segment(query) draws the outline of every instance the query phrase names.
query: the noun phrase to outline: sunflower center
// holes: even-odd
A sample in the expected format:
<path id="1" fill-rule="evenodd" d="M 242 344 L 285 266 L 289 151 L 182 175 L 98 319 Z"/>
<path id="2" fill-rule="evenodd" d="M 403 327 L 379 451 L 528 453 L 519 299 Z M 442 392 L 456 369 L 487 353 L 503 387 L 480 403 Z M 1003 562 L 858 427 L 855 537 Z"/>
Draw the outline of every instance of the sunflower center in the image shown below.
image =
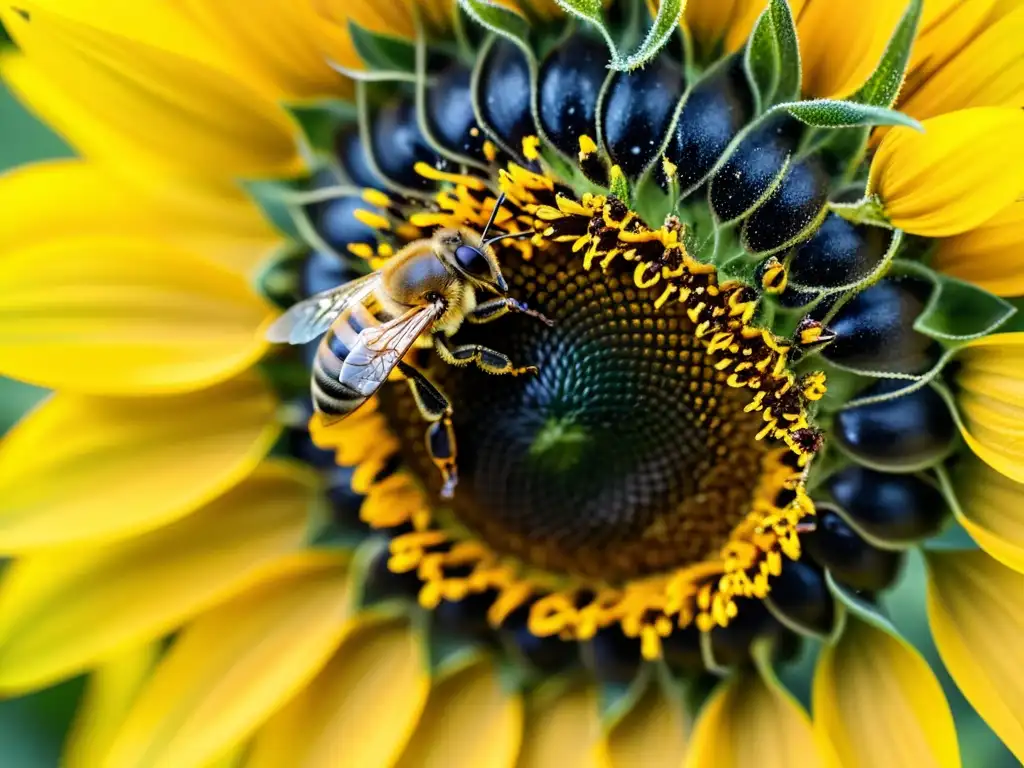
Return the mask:
<path id="1" fill-rule="evenodd" d="M 526 262 L 513 248 L 501 254 L 512 295 L 555 320 L 553 329 L 526 318 L 509 316 L 483 326 L 463 326 L 453 342 L 482 344 L 508 354 L 517 365 L 534 364 L 541 370 L 534 377 L 499 377 L 433 360 L 428 370 L 453 402 L 461 481 L 451 506 L 458 521 L 500 553 L 513 555 L 538 568 L 618 582 L 703 561 L 717 553 L 748 512 L 757 490 L 766 445 L 753 439 L 763 421 L 759 414 L 743 412 L 750 395 L 727 385 L 727 374 L 717 369 L 680 304 L 656 309 L 656 295 L 633 286 L 631 276 L 614 269 L 589 275 L 568 247 L 553 245 Z M 408 463 L 434 492 L 439 480 L 421 439 L 423 428 L 410 395 L 396 386 L 382 394 L 385 412 L 401 436 Z"/>

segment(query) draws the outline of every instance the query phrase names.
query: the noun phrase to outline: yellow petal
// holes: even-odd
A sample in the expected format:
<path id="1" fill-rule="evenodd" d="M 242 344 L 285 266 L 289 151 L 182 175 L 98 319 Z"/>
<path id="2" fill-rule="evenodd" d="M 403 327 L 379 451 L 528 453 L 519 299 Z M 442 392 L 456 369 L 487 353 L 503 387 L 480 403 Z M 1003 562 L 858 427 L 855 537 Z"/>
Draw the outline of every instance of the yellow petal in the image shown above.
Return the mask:
<path id="1" fill-rule="evenodd" d="M 294 140 L 294 128 L 286 113 L 265 94 L 223 66 L 213 43 L 191 33 L 168 11 L 153 6 L 148 35 L 135 34 L 141 25 L 113 25 L 75 12 L 82 4 L 39 3 L 28 0 L 18 6 L 28 11 L 31 21 L 8 9 L 2 20 L 24 55 L 7 53 L 0 62 L 4 79 L 23 100 L 86 157 L 100 160 L 129 176 L 151 176 L 154 171 L 190 178 L 244 178 L 295 174 L 303 167 Z M 153 40 L 163 23 L 168 25 L 167 40 Z"/>
<path id="2" fill-rule="evenodd" d="M 988 107 L 962 110 L 923 121 L 924 133 L 901 126 L 887 133 L 872 161 L 867 192 L 880 195 L 886 213 L 894 225 L 911 233 L 932 237 L 945 237 L 967 231 L 990 219 L 1024 193 L 1024 153 L 1013 151 L 1024 135 L 1024 112 L 1016 109 Z"/>
<path id="3" fill-rule="evenodd" d="M 0 443 L 0 553 L 8 554 L 67 544 L 82 544 L 135 535 L 171 522 L 194 511 L 248 476 L 270 449 L 280 430 L 273 417 L 277 400 L 267 384 L 255 374 L 247 374 L 202 392 L 157 398 L 117 399 L 58 393 L 24 418 Z"/>
<path id="4" fill-rule="evenodd" d="M 312 683 L 264 725 L 257 737 L 246 768 L 332 768 L 344 764 L 366 768 L 390 768 L 403 750 L 421 715 L 430 689 L 429 673 L 424 665 L 424 642 L 404 623 L 372 624 L 359 628 L 345 639 L 333 658 Z"/>
<path id="5" fill-rule="evenodd" d="M 932 73 L 938 69 L 984 28 L 995 0 L 973 0 L 966 2 L 959 0 L 925 0 L 909 61 L 907 78 L 900 96 L 906 97 L 914 84 L 922 82 Z"/>
<path id="6" fill-rule="evenodd" d="M 120 725 L 154 666 L 160 650 L 158 643 L 147 643 L 121 652 L 95 669 L 89 679 L 65 748 L 62 765 L 66 768 L 97 768 L 106 754 Z"/>
<path id="7" fill-rule="evenodd" d="M 1016 482 L 989 467 L 979 459 L 967 458 L 958 469 L 955 479 L 955 489 L 958 502 L 958 518 L 970 535 L 987 553 L 1007 566 L 1024 573 L 1024 484 Z"/>
<path id="8" fill-rule="evenodd" d="M 948 52 L 947 59 L 933 71 L 915 71 L 899 101 L 899 109 L 919 120 L 971 107 L 1024 107 L 1024 48 L 1020 42 L 1024 35 L 1024 7 L 976 34 L 974 30 L 984 18 L 988 3 L 973 1 L 959 4 L 958 9 L 939 29 L 925 37 L 924 56 L 935 45 L 940 45 Z M 918 41 L 915 45 L 915 59 L 919 54 Z"/>
<path id="9" fill-rule="evenodd" d="M 494 667 L 490 661 L 482 661 L 456 673 L 438 683 L 430 693 L 424 713 L 402 756 L 396 764 L 396 768 L 514 768 L 520 747 L 523 724 L 523 705 L 519 696 L 505 691 Z"/>
<path id="10" fill-rule="evenodd" d="M 817 97 L 843 97 L 855 92 L 874 71 L 897 24 L 905 9 L 905 3 L 891 0 L 810 0 L 803 8 L 798 18 L 797 29 L 803 69 L 803 90 L 807 95 Z"/>
<path id="11" fill-rule="evenodd" d="M 610 759 L 610 765 L 614 768 L 629 768 L 633 766 L 643 766 L 653 768 L 676 768 L 681 765 L 686 753 L 687 722 L 678 696 L 670 696 L 658 685 L 651 685 L 635 706 L 613 728 L 607 738 L 607 748 Z"/>
<path id="12" fill-rule="evenodd" d="M 828 744 L 815 732 L 807 713 L 777 682 L 769 686 L 757 673 L 740 674 L 720 685 L 705 704 L 696 724 L 683 768 L 746 768 L 753 765 L 762 768 L 787 768 L 794 765 L 803 768 L 832 768 L 838 765 Z"/>
<path id="13" fill-rule="evenodd" d="M 1024 295 L 1024 202 L 1015 202 L 979 226 L 959 235 L 938 240 L 931 264 L 937 270 L 977 285 L 1000 296 L 1010 297 Z"/>
<path id="14" fill-rule="evenodd" d="M 212 3 L 207 0 L 186 0 L 182 5 L 183 12 L 191 16 L 212 38 L 225 47 L 248 68 L 259 73 L 275 85 L 284 98 L 332 96 L 351 92 L 351 83 L 328 65 L 328 58 L 317 44 L 325 22 L 315 11 L 310 0 L 255 0 L 244 5 L 225 3 Z M 356 62 L 345 56 L 343 61 L 334 61 L 345 66 L 354 66 Z"/>
<path id="15" fill-rule="evenodd" d="M 927 599 L 929 620 L 933 636 L 945 666 L 967 699 L 1010 749 L 1020 761 L 1024 761 L 1024 658 L 1020 638 L 1024 635 L 1024 575 L 1003 566 L 982 552 L 932 552 L 927 555 L 929 577 Z"/>
<path id="16" fill-rule="evenodd" d="M 249 735 L 276 710 L 306 685 L 327 662 L 349 628 L 346 571 L 341 555 L 308 552 L 283 561 L 279 569 L 255 587 L 199 617 L 181 633 L 144 688 L 122 726 L 104 765 L 108 768 L 183 768 L 202 765 L 219 757 Z"/>
<path id="17" fill-rule="evenodd" d="M 965 440 L 977 456 L 998 471 L 1017 482 L 1024 482 L 1024 333 L 992 334 L 971 342 L 957 355 L 962 365 L 957 375 L 958 392 L 957 397 L 960 428 Z"/>
<path id="18" fill-rule="evenodd" d="M 19 692 L 46 685 L 97 664 L 121 648 L 162 636 L 202 610 L 238 592 L 263 574 L 272 562 L 303 545 L 307 531 L 308 511 L 317 491 L 308 474 L 273 463 L 262 467 L 247 480 L 196 513 L 167 527 L 119 543 L 45 551 L 13 561 L 5 574 L 0 591 L 0 691 Z"/>
<path id="19" fill-rule="evenodd" d="M 524 733 L 517 768 L 610 768 L 606 745 L 601 743 L 601 735 L 597 691 L 592 688 L 576 687 L 559 696 L 531 702 L 527 709 Z"/>
<path id="20" fill-rule="evenodd" d="M 281 241 L 254 204 L 241 191 L 220 185 L 195 183 L 182 187 L 152 189 L 135 187 L 96 164 L 78 160 L 54 160 L 27 165 L 0 176 L 0 208 L 8 213 L 0 238 L 0 248 L 4 253 L 69 239 L 79 240 L 95 237 L 136 237 L 170 243 L 244 274 L 251 273 Z M 61 227 L 54 228 L 53 221 L 61 221 Z"/>
<path id="21" fill-rule="evenodd" d="M 882 765 L 957 768 L 961 765 L 953 719 L 940 685 L 925 661 L 908 643 L 851 616 L 837 645 L 823 647 L 815 672 L 812 698 L 816 724 L 835 747 L 845 768 L 875 768 Z"/>
<path id="22" fill-rule="evenodd" d="M 132 395 L 189 391 L 227 379 L 252 364 L 265 350 L 260 327 L 273 312 L 267 303 L 255 294 L 244 277 L 201 258 L 144 237 L 79 238 L 70 231 L 66 237 L 5 253 L 0 263 L 0 373 L 45 387 L 101 394 Z"/>

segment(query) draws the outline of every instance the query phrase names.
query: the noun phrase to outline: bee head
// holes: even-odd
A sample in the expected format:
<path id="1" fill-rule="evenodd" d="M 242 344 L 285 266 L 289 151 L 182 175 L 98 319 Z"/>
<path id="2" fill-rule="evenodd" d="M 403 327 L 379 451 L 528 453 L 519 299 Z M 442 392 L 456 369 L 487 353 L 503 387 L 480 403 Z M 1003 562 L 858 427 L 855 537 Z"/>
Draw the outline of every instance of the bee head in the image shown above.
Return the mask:
<path id="1" fill-rule="evenodd" d="M 438 251 L 445 263 L 474 284 L 501 295 L 507 294 L 508 286 L 502 274 L 492 249 L 479 236 L 468 230 L 445 230 L 435 234 L 435 241 L 438 245 Z"/>

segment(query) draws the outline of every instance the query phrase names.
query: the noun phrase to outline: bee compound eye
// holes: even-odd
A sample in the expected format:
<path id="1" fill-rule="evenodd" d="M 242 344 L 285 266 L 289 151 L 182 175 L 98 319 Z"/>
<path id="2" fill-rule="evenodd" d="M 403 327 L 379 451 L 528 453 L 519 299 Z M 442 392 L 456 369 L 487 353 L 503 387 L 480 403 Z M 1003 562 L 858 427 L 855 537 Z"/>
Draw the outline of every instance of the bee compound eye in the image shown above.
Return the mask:
<path id="1" fill-rule="evenodd" d="M 491 274 L 491 266 L 484 254 L 477 248 L 469 245 L 460 245 L 455 252 L 455 257 L 459 267 L 472 276 L 480 278 L 488 278 Z"/>

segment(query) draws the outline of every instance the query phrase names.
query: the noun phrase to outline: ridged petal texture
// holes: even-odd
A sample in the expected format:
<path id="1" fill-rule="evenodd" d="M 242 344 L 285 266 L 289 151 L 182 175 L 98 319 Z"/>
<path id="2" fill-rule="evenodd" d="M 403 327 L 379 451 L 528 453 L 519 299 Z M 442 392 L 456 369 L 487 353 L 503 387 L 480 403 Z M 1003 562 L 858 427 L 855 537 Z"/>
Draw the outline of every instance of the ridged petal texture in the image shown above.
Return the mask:
<path id="1" fill-rule="evenodd" d="M 965 696 L 1020 761 L 1024 761 L 1024 657 L 1021 644 L 1024 633 L 1024 575 L 1002 565 L 984 553 L 975 552 L 934 552 L 928 554 L 928 614 L 934 639 L 946 667 Z"/>
<path id="2" fill-rule="evenodd" d="M 520 749 L 523 724 L 523 703 L 519 695 L 505 690 L 494 665 L 489 661 L 478 661 L 434 684 L 421 719 L 396 766 L 400 768 L 514 768 Z"/>
<path id="3" fill-rule="evenodd" d="M 23 166 L 0 176 L 0 206 L 5 212 L 4 228 L 0 232 L 0 245 L 5 253 L 37 249 L 46 244 L 84 249 L 90 240 L 113 238 L 162 243 L 209 260 L 241 274 L 249 274 L 282 242 L 252 201 L 239 192 L 215 183 L 193 183 L 185 188 L 136 188 L 98 165 L 79 160 L 54 160 Z"/>
<path id="4" fill-rule="evenodd" d="M 7 568 L 0 586 L 0 691 L 15 693 L 46 685 L 106 661 L 118 651 L 165 635 L 193 616 L 266 577 L 273 562 L 299 549 L 305 542 L 309 510 L 317 491 L 308 473 L 272 463 L 200 510 L 177 522 L 139 536 L 111 544 L 50 549 L 21 557 Z M 284 578 L 281 584 L 299 585 Z"/>
<path id="5" fill-rule="evenodd" d="M 925 660 L 907 642 L 851 616 L 837 644 L 823 647 L 815 672 L 813 688 L 813 708 L 816 726 L 824 732 L 835 747 L 843 768 L 875 768 L 882 765 L 957 768 L 961 765 L 953 719 L 940 685 Z"/>
<path id="6" fill-rule="evenodd" d="M 686 753 L 687 734 L 688 728 L 679 693 L 671 695 L 660 686 L 652 685 L 626 715 L 612 727 L 606 739 L 608 755 L 612 768 L 628 768 L 632 766 L 643 766 L 653 768 L 676 768 L 681 765 Z"/>
<path id="7" fill-rule="evenodd" d="M 719 686 L 704 705 L 695 728 L 683 768 L 788 768 L 793 765 L 802 768 L 839 768 L 828 741 L 816 733 L 806 712 L 776 680 L 766 680 L 755 672 L 736 675 Z"/>
<path id="8" fill-rule="evenodd" d="M 203 765 L 226 754 L 238 743 L 249 737 L 266 718 L 302 689 L 323 668 L 351 627 L 346 564 L 337 554 L 306 552 L 282 559 L 255 586 L 196 619 L 181 632 L 139 694 L 115 738 L 105 765 L 109 768 L 149 768 Z"/>
<path id="9" fill-rule="evenodd" d="M 58 392 L 23 419 L 0 444 L 0 554 L 73 544 L 87 546 L 103 540 L 141 534 L 186 516 L 244 479 L 266 455 L 280 430 L 273 417 L 277 401 L 267 382 L 252 372 L 201 392 L 156 398 L 111 398 Z"/>
<path id="10" fill-rule="evenodd" d="M 1024 202 L 1014 202 L 976 228 L 959 235 L 939 240 L 931 265 L 940 271 L 973 283 L 997 295 L 1011 297 L 1024 294 Z"/>
<path id="11" fill-rule="evenodd" d="M 23 54 L 6 53 L 0 65 L 5 80 L 23 100 L 82 153 L 132 177 L 173 176 L 229 180 L 233 178 L 287 175 L 302 169 L 290 121 L 274 102 L 275 95 L 261 83 L 248 78 L 243 68 L 169 5 L 153 4 L 139 5 L 120 0 L 99 4 L 73 1 L 27 0 L 16 11 L 7 6 L 1 18 Z"/>
<path id="12" fill-rule="evenodd" d="M 371 622 L 356 630 L 346 638 L 330 661 L 313 682 L 262 727 L 256 739 L 246 768 L 331 768 L 344 764 L 368 768 L 390 768 L 403 750 L 423 712 L 431 683 L 424 656 L 425 641 L 404 622 Z"/>
<path id="13" fill-rule="evenodd" d="M 990 555 L 1004 564 L 1024 574 L 1024 484 L 1017 482 L 994 470 L 980 460 L 972 458 L 964 461 L 958 469 L 956 480 L 956 493 L 960 509 L 959 520 L 974 540 Z"/>
<path id="14" fill-rule="evenodd" d="M 960 234 L 984 223 L 1024 194 L 1024 153 L 1017 151 L 1024 131 L 1024 112 L 1018 109 L 987 107 L 961 110 L 923 121 L 924 133 L 903 127 L 892 129 L 882 141 L 872 161 L 867 192 L 880 196 L 886 214 L 894 225 L 911 233 L 931 237 L 942 237 Z"/>
<path id="15" fill-rule="evenodd" d="M 974 453 L 992 467 L 1017 482 L 1024 482 L 1024 332 L 991 335 L 973 341 L 957 356 L 962 365 L 957 376 L 959 388 L 957 399 L 961 420 L 961 432 Z"/>

